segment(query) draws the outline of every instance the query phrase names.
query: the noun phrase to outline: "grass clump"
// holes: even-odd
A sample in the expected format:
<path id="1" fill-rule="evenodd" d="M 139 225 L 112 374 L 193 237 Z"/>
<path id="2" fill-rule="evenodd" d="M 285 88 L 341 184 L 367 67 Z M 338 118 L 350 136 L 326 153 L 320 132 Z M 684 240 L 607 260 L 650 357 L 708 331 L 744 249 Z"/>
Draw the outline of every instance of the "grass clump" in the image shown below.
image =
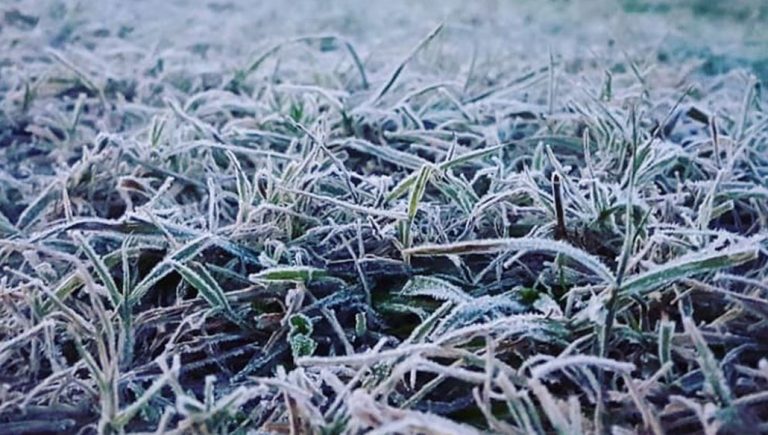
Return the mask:
<path id="1" fill-rule="evenodd" d="M 0 84 L 0 433 L 626 433 L 658 433 L 768 431 L 768 275 L 768 134 L 765 96 L 760 80 L 741 68 L 713 75 L 699 68 L 704 60 L 688 54 L 661 62 L 641 54 L 649 47 L 631 45 L 624 53 L 572 51 L 567 32 L 539 59 L 521 47 L 514 57 L 467 47 L 463 27 L 451 21 L 431 27 L 396 16 L 422 37 L 390 51 L 342 32 L 272 38 L 252 59 L 206 33 L 144 51 L 141 32 L 153 30 L 151 16 L 131 27 L 99 28 L 93 11 L 40 0 L 2 6 Z M 210 24 L 222 17 L 236 23 L 241 3 L 212 3 L 195 18 Z M 679 7 L 627 0 L 618 6 L 647 14 L 680 14 Z"/>

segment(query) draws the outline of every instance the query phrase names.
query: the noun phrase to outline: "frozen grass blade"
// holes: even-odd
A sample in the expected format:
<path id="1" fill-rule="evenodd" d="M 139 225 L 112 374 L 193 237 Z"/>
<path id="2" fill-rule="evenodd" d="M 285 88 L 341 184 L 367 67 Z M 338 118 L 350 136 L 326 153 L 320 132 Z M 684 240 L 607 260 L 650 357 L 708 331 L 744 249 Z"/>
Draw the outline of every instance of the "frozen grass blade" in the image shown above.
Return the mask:
<path id="1" fill-rule="evenodd" d="M 129 303 L 134 304 L 138 302 L 155 284 L 173 270 L 173 264 L 187 261 L 195 257 L 209 245 L 211 241 L 210 235 L 203 235 L 189 242 L 166 257 L 163 261 L 159 263 L 137 284 L 132 293 Z"/>
<path id="2" fill-rule="evenodd" d="M 256 281 L 284 281 L 307 282 L 316 278 L 320 278 L 326 276 L 325 270 L 309 267 L 293 266 L 291 267 L 279 267 L 271 268 L 250 276 L 250 279 Z"/>
<path id="3" fill-rule="evenodd" d="M 733 400 L 731 391 L 727 384 L 719 365 L 714 355 L 707 344 L 701 332 L 696 326 L 693 319 L 689 317 L 683 317 L 683 324 L 686 332 L 689 336 L 693 343 L 697 353 L 697 360 L 704 374 L 705 378 L 718 402 L 724 407 L 730 406 Z"/>
<path id="4" fill-rule="evenodd" d="M 18 233 L 18 231 L 5 215 L 0 212 L 0 235 L 5 236 L 10 236 L 14 235 Z"/>
<path id="5" fill-rule="evenodd" d="M 42 217 L 41 215 L 50 204 L 59 196 L 58 189 L 58 183 L 52 183 L 46 188 L 40 194 L 21 214 L 18 219 L 16 226 L 19 230 L 23 231 L 26 230 Z"/>
<path id="6" fill-rule="evenodd" d="M 212 307 L 222 312 L 230 318 L 239 322 L 239 319 L 232 309 L 226 295 L 223 290 L 206 269 L 198 264 L 192 263 L 185 265 L 175 261 L 171 261 L 171 266 L 191 285 L 197 290 L 202 298 Z"/>
<path id="7" fill-rule="evenodd" d="M 123 295 L 115 282 L 102 258 L 97 254 L 86 240 L 80 234 L 75 234 L 74 237 L 78 242 L 89 260 L 93 265 L 97 275 L 106 288 L 110 297 L 113 307 L 116 308 L 124 303 Z"/>
<path id="8" fill-rule="evenodd" d="M 253 196 L 253 189 L 238 160 L 231 151 L 227 150 L 226 153 L 235 170 L 238 199 L 238 212 L 236 221 L 236 225 L 244 223 L 248 216 Z"/>
<path id="9" fill-rule="evenodd" d="M 510 239 L 492 239 L 462 242 L 440 245 L 423 245 L 404 250 L 407 255 L 418 256 L 457 255 L 503 253 L 515 251 L 523 251 L 546 252 L 565 255 L 591 270 L 607 284 L 612 285 L 615 279 L 612 273 L 599 259 L 584 251 L 562 242 L 545 239 L 529 238 Z"/>
<path id="10" fill-rule="evenodd" d="M 642 295 L 679 280 L 700 274 L 731 268 L 755 260 L 758 256 L 759 249 L 754 243 L 746 241 L 718 250 L 710 248 L 702 252 L 690 254 L 662 265 L 657 266 L 650 270 L 627 278 L 621 289 L 621 295 L 630 295 L 637 294 Z"/>
<path id="11" fill-rule="evenodd" d="M 658 341 L 658 356 L 659 360 L 662 365 L 672 363 L 672 339 L 675 328 L 675 322 L 665 319 L 659 324 Z"/>
<path id="12" fill-rule="evenodd" d="M 470 301 L 472 298 L 461 289 L 446 281 L 435 277 L 425 276 L 415 276 L 401 289 L 401 294 L 405 296 L 427 296 L 440 301 L 449 301 L 458 304 Z"/>
<path id="13" fill-rule="evenodd" d="M 444 25 L 440 24 L 434 29 L 421 41 L 417 45 L 399 64 L 390 75 L 389 79 L 387 80 L 368 103 L 368 104 L 373 105 L 377 102 L 390 90 L 401 74 L 406 66 L 411 60 L 422 48 L 430 43 L 443 29 Z"/>

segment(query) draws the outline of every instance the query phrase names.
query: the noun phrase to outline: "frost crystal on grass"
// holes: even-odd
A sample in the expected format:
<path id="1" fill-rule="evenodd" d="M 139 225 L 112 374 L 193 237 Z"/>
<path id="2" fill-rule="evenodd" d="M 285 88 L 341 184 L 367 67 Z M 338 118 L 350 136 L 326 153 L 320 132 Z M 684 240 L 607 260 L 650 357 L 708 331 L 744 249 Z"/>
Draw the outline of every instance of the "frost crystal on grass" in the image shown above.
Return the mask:
<path id="1" fill-rule="evenodd" d="M 768 309 L 768 124 L 766 92 L 768 40 L 759 37 L 768 23 L 768 3 L 756 1 L 653 0 L 413 2 L 293 1 L 289 7 L 278 1 L 110 1 L 11 0 L 0 3 L 0 433 L 722 433 L 768 433 L 767 331 Z"/>

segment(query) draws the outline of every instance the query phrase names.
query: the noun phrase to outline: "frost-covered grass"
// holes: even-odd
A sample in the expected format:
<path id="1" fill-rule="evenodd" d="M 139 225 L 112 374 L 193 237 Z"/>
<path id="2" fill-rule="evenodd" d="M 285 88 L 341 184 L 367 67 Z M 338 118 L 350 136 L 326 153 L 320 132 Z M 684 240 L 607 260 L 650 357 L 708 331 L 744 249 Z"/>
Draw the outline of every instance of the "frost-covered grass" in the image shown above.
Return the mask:
<path id="1" fill-rule="evenodd" d="M 9 0 L 0 7 L 0 433 L 634 433 L 754 433 L 768 430 L 768 109 L 763 83 L 768 77 L 768 8 L 759 1 L 735 0 L 725 10 L 707 1 L 604 0 L 578 5 L 568 1 L 388 2 L 267 2 L 60 2 L 49 0 Z"/>

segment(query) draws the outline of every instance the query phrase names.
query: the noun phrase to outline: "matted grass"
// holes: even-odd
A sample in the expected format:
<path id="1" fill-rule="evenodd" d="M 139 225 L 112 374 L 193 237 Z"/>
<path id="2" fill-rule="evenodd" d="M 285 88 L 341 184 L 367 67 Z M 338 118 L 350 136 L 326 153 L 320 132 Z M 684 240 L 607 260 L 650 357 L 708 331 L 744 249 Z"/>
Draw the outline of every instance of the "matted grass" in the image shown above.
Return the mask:
<path id="1" fill-rule="evenodd" d="M 332 2 L 320 9 L 310 1 L 254 6 L 244 2 L 65 2 L 29 0 L 4 3 L 0 8 L 0 433 L 705 433 L 768 432 L 768 120 L 764 88 L 767 8 L 759 2 L 737 1 L 725 10 L 703 1 L 533 2 L 442 2 L 434 4 Z"/>

